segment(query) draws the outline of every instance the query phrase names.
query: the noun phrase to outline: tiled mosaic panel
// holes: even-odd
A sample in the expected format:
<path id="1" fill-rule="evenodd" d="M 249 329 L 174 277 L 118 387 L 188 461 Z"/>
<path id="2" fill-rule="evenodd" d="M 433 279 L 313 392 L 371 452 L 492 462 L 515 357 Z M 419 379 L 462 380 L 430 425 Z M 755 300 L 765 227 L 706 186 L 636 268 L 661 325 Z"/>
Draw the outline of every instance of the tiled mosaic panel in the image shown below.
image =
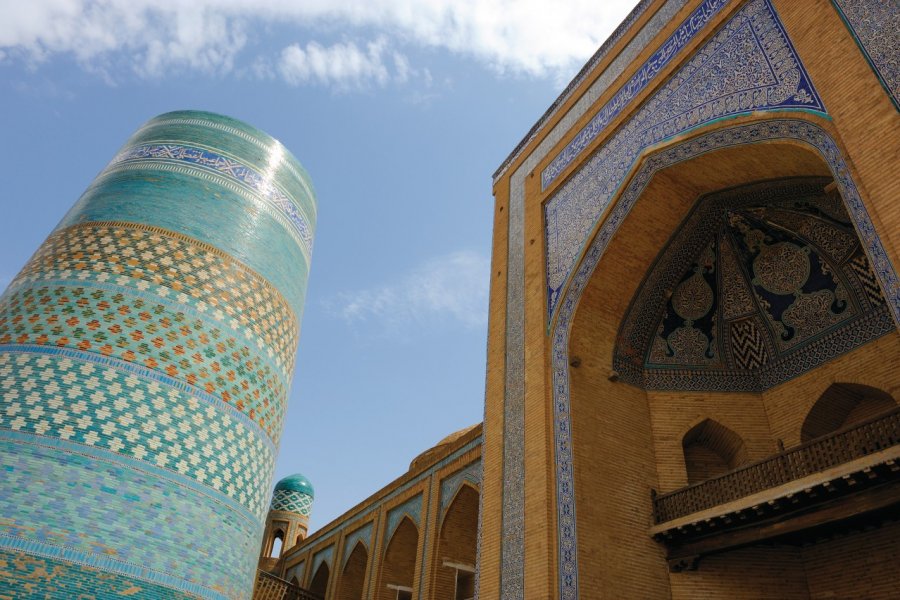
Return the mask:
<path id="1" fill-rule="evenodd" d="M 249 515 L 236 511 L 209 495 L 146 471 L 135 469 L 115 460 L 105 460 L 59 448 L 18 442 L 0 431 L 0 470 L 3 474 L 4 492 L 0 498 L 0 548 L 23 550 L 39 555 L 53 549 L 67 548 L 74 562 L 105 561 L 102 570 L 132 576 L 179 589 L 198 587 L 209 591 L 208 597 L 245 598 L 249 596 L 257 553 L 258 523 Z M 236 548 L 222 546 L 225 539 Z"/>
<path id="2" fill-rule="evenodd" d="M 636 96 L 650 84 L 653 80 L 709 22 L 729 0 L 704 0 L 667 40 L 661 46 L 637 71 L 631 78 L 597 113 L 578 133 L 570 143 L 560 152 L 542 172 L 542 190 L 546 188 L 606 127 L 630 102 Z"/>
<path id="3" fill-rule="evenodd" d="M 60 228 L 88 221 L 128 221 L 172 230 L 213 246 L 242 262 L 271 282 L 284 296 L 296 314 L 301 316 L 309 270 L 316 213 L 314 194 L 305 171 L 279 143 L 264 134 L 226 117 L 193 112 L 167 114 L 150 121 L 132 138 L 86 191 L 61 223 Z"/>
<path id="4" fill-rule="evenodd" d="M 421 518 L 422 498 L 422 494 L 417 494 L 400 505 L 394 508 L 389 511 L 387 520 L 385 540 L 389 540 L 403 518 L 408 517 L 418 527 L 420 526 Z"/>
<path id="5" fill-rule="evenodd" d="M 894 330 L 892 319 L 839 195 L 822 191 L 831 178 L 802 178 L 749 185 L 701 198 L 661 252 L 639 287 L 617 337 L 614 367 L 625 382 L 652 389 L 724 390 L 760 391 Z"/>
<path id="6" fill-rule="evenodd" d="M 276 489 L 273 494 L 270 510 L 292 512 L 307 516 L 310 515 L 313 502 L 313 498 L 306 494 L 289 490 L 278 490 Z"/>
<path id="7" fill-rule="evenodd" d="M 545 205 L 547 251 L 548 308 L 552 316 L 562 289 L 591 231 L 613 195 L 643 149 L 674 135 L 725 116 L 746 112 L 790 108 L 824 111 L 824 107 L 768 0 L 751 0 L 681 68 L 642 107 Z"/>
<path id="8" fill-rule="evenodd" d="M 548 132 L 510 177 L 509 207 L 508 256 L 506 355 L 506 383 L 504 394 L 503 460 L 501 578 L 501 596 L 506 597 L 521 597 L 524 584 L 524 453 L 524 389 L 521 384 L 524 361 L 524 234 L 523 212 L 526 175 L 536 168 L 633 60 L 671 20 L 685 4 L 685 0 L 667 0 L 630 40 L 574 104 Z M 649 3 L 641 2 L 594 56 L 588 69 L 601 62 Z M 551 108 L 529 134 L 534 135 L 557 109 Z M 515 151 L 495 175 L 495 182 L 516 155 Z M 558 102 L 562 102 L 571 91 L 568 87 Z M 476 567 L 476 584 L 478 580 L 478 571 Z"/>
<path id="9" fill-rule="evenodd" d="M 3 352 L 0 346 L 0 429 L 65 440 L 111 451 L 186 476 L 231 498 L 260 519 L 264 518 L 268 497 L 268 486 L 274 463 L 274 449 L 250 423 L 242 422 L 234 412 L 168 385 L 139 376 L 114 364 L 105 364 L 36 352 Z"/>
<path id="10" fill-rule="evenodd" d="M 132 287 L 197 313 L 209 315 L 224 326 L 240 333 L 253 346 L 263 344 L 283 375 L 288 378 L 293 371 L 293 361 L 300 328 L 290 308 L 278 292 L 256 273 L 214 248 L 173 232 L 129 223 L 89 223 L 54 232 L 43 244 L 11 284 L 10 288 L 47 282 L 94 283 Z"/>
<path id="11" fill-rule="evenodd" d="M 552 332 L 552 378 L 557 494 L 558 548 L 561 598 L 578 598 L 577 527 L 570 415 L 569 359 L 568 355 L 570 327 L 581 296 L 608 244 L 650 181 L 658 171 L 707 152 L 754 143 L 785 140 L 804 144 L 814 148 L 828 165 L 866 254 L 868 260 L 889 305 L 894 322 L 900 322 L 900 281 L 877 233 L 843 156 L 834 140 L 820 127 L 802 120 L 778 119 L 712 131 L 668 148 L 649 157 L 634 176 L 589 246 L 559 306 L 559 313 Z M 819 364 L 814 356 L 806 368 Z M 846 341 L 825 339 L 826 344 Z"/>
<path id="12" fill-rule="evenodd" d="M 839 11 L 879 79 L 892 98 L 895 106 L 900 110 L 900 4 L 895 0 L 832 0 Z"/>
<path id="13" fill-rule="evenodd" d="M 257 423 L 270 439 L 277 440 L 282 426 L 289 380 L 273 365 L 261 343 L 250 346 L 243 335 L 214 320 L 212 315 L 185 311 L 163 299 L 128 288 L 86 282 L 80 285 L 58 284 L 13 289 L 0 297 L 0 349 L 11 344 L 67 348 L 121 359 L 186 383 L 231 405 Z"/>
<path id="14" fill-rule="evenodd" d="M 365 525 L 357 529 L 345 537 L 343 554 L 341 567 L 344 567 L 351 553 L 359 541 L 369 550 L 371 547 L 373 526 L 370 522 Z"/>
<path id="15" fill-rule="evenodd" d="M 480 488 L 482 472 L 482 466 L 481 459 L 471 463 L 455 473 L 442 480 L 440 486 L 440 513 L 443 514 L 449 504 L 455 497 L 457 492 L 464 482 L 469 482 Z"/>
<path id="16" fill-rule="evenodd" d="M 30 598 L 46 600 L 120 600 L 124 598 L 138 598 L 142 600 L 174 600 L 196 598 L 200 596 L 149 583 L 133 577 L 127 577 L 64 561 L 34 556 L 21 552 L 0 551 L 0 599 L 19 599 Z"/>

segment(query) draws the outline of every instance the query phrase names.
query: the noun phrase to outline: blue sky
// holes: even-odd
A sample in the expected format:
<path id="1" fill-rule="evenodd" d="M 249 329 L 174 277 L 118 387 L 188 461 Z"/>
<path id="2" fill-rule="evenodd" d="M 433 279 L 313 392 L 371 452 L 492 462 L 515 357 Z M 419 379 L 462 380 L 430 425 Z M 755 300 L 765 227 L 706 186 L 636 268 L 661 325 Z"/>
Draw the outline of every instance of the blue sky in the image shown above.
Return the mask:
<path id="1" fill-rule="evenodd" d="M 0 176 L 5 186 L 0 202 L 0 289 L 6 285 L 130 134 L 152 116 L 175 109 L 203 109 L 242 119 L 281 140 L 311 173 L 319 203 L 317 231 L 296 370 L 276 477 L 303 472 L 317 489 L 310 529 L 317 529 L 404 472 L 412 458 L 447 434 L 482 420 L 492 211 L 491 174 L 630 9 L 633 2 L 572 0 L 552 5 L 534 0 L 195 0 L 189 3 L 164 0 L 0 0 Z"/>

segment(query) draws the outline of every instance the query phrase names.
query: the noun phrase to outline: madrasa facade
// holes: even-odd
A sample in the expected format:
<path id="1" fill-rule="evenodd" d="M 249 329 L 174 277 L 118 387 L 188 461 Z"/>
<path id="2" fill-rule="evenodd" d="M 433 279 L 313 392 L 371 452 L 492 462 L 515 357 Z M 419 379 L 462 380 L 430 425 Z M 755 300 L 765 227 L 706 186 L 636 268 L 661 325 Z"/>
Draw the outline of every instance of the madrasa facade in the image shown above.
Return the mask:
<path id="1" fill-rule="evenodd" d="M 494 215 L 484 422 L 454 433 L 411 460 L 409 470 L 318 531 L 308 532 L 314 484 L 299 474 L 271 483 L 298 338 L 317 208 L 309 176 L 283 145 L 248 125 L 210 113 L 184 112 L 157 116 L 132 136 L 0 297 L 0 598 L 429 599 L 896 599 L 900 550 L 900 283 L 894 265 L 900 263 L 900 8 L 892 0 L 642 0 L 493 174 Z"/>

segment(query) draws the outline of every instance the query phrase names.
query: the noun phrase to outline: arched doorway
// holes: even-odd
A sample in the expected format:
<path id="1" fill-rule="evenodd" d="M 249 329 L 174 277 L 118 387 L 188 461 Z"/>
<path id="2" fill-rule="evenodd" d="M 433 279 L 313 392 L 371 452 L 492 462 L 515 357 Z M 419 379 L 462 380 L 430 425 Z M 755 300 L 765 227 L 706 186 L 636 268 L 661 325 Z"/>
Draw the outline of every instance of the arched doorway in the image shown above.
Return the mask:
<path id="1" fill-rule="evenodd" d="M 376 597 L 380 600 L 409 600 L 414 597 L 413 588 L 415 575 L 419 533 L 417 527 L 410 518 L 404 516 L 394 531 L 387 545 L 381 566 L 380 586 L 376 591 Z"/>
<path id="2" fill-rule="evenodd" d="M 644 596 L 669 593 L 673 586 L 687 586 L 687 593 L 705 577 L 686 582 L 668 573 L 662 552 L 642 531 L 640 512 L 653 510 L 649 490 L 671 490 L 685 485 L 683 433 L 694 423 L 721 415 L 745 442 L 747 460 L 753 461 L 778 451 L 778 436 L 773 435 L 767 411 L 767 385 L 790 386 L 791 380 L 829 361 L 814 353 L 806 370 L 766 374 L 767 382 L 756 375 L 724 379 L 708 372 L 701 377 L 689 372 L 715 359 L 708 346 L 689 346 L 689 336 L 670 338 L 678 328 L 693 329 L 710 312 L 677 314 L 682 321 L 659 325 L 659 313 L 638 323 L 650 336 L 661 332 L 669 343 L 650 373 L 644 368 L 647 346 L 619 347 L 632 331 L 620 328 L 640 288 L 651 289 L 663 306 L 669 304 L 678 286 L 697 274 L 710 275 L 697 259 L 704 249 L 683 258 L 683 268 L 669 284 L 644 279 L 699 197 L 751 184 L 801 177 L 820 177 L 822 197 L 838 193 L 860 258 L 860 275 L 852 274 L 850 247 L 839 266 L 863 304 L 867 279 L 877 284 L 896 280 L 896 273 L 871 268 L 885 253 L 877 236 L 856 237 L 854 229 L 872 232 L 871 223 L 837 147 L 825 131 L 810 122 L 781 120 L 749 123 L 697 136 L 647 157 L 619 194 L 587 247 L 552 316 L 552 387 L 555 423 L 558 518 L 567 525 L 559 530 L 560 571 L 607 572 L 615 563 L 632 566 L 614 578 L 618 594 Z M 742 335 L 743 345 L 730 342 L 726 358 L 740 361 L 746 368 L 756 368 L 764 341 L 736 326 L 724 331 L 719 327 L 737 315 L 724 318 L 720 310 L 709 325 L 715 329 L 716 342 Z M 795 551 L 767 552 L 764 561 L 748 560 L 746 564 L 760 564 L 759 580 L 775 586 L 772 566 L 796 563 L 793 573 L 803 573 L 802 560 Z M 863 351 L 880 336 L 897 336 L 891 310 L 883 309 L 875 335 L 852 342 L 838 352 Z M 775 351 L 785 352 L 792 339 L 816 340 L 796 327 Z M 738 558 L 711 559 L 707 571 L 733 572 L 727 563 Z M 833 314 L 840 314 L 846 292 L 831 289 Z M 786 597 L 807 584 L 799 577 L 781 584 Z M 665 364 L 679 347 L 699 349 L 685 354 L 688 362 Z M 685 297 L 702 298 L 699 285 Z M 782 400 L 789 403 L 791 394 L 781 389 Z M 641 367 L 627 372 L 628 361 Z M 798 288 L 799 295 L 815 292 Z M 819 273 L 830 274 L 828 264 Z"/>
<path id="3" fill-rule="evenodd" d="M 323 561 L 316 570 L 310 583 L 309 590 L 313 593 L 325 598 L 327 593 L 330 574 L 330 569 L 328 563 Z"/>
<path id="4" fill-rule="evenodd" d="M 438 543 L 436 572 L 433 589 L 433 597 L 437 600 L 467 600 L 474 597 L 474 586 L 479 500 L 479 492 L 473 487 L 467 484 L 462 484 L 443 516 Z"/>
<path id="5" fill-rule="evenodd" d="M 365 581 L 366 570 L 368 561 L 368 552 L 364 544 L 360 541 L 358 541 L 348 557 L 340 577 L 336 597 L 339 600 L 361 600 L 363 596 Z"/>

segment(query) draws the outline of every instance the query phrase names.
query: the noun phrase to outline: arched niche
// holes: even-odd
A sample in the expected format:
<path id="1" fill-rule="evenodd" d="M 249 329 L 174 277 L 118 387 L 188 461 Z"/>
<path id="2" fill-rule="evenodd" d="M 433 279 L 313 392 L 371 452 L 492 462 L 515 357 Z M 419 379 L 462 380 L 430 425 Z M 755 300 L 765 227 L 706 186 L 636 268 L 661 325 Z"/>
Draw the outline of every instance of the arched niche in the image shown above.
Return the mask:
<path id="1" fill-rule="evenodd" d="M 551 317 L 552 369 L 558 519 L 560 571 L 607 573 L 599 585 L 582 593 L 643 596 L 668 594 L 668 580 L 662 551 L 644 535 L 651 504 L 650 489 L 670 490 L 685 485 L 681 436 L 699 416 L 719 414 L 730 423 L 739 423 L 750 461 L 777 451 L 776 439 L 772 436 L 759 385 L 736 389 L 730 385 L 692 387 L 683 365 L 672 365 L 670 380 L 688 381 L 688 385 L 650 388 L 616 368 L 617 347 L 627 336 L 620 328 L 643 281 L 696 202 L 704 196 L 747 185 L 803 177 L 837 182 L 831 189 L 841 195 L 852 227 L 872 232 L 871 223 L 836 145 L 820 127 L 801 121 L 782 120 L 769 122 L 750 122 L 680 141 L 644 158 L 629 181 L 623 185 L 587 246 Z M 882 265 L 883 247 L 877 237 L 868 234 L 859 246 L 867 262 Z M 896 279 L 895 273 L 873 268 L 876 288 Z M 624 358 L 640 362 L 644 348 L 626 349 Z M 635 568 L 611 574 L 614 564 L 630 564 Z M 892 320 L 881 335 L 897 335 Z M 571 579 L 561 580 L 561 589 L 571 589 Z M 658 320 L 647 329 L 655 334 Z"/>
<path id="2" fill-rule="evenodd" d="M 682 445 L 688 485 L 694 484 L 723 474 L 748 461 L 745 444 L 740 436 L 727 427 L 712 419 L 705 419 L 687 431 L 682 440 Z"/>
<path id="3" fill-rule="evenodd" d="M 309 586 L 309 591 L 322 597 L 325 598 L 327 594 L 330 575 L 330 569 L 327 562 L 323 561 L 319 566 L 313 576 Z"/>
<path id="4" fill-rule="evenodd" d="M 398 524 L 386 546 L 381 565 L 380 585 L 376 591 L 376 597 L 380 600 L 403 600 L 412 597 L 412 590 L 415 578 L 419 534 L 418 529 L 411 519 L 404 516 Z"/>
<path id="5" fill-rule="evenodd" d="M 476 554 L 479 501 L 479 491 L 468 483 L 462 483 L 445 512 L 441 523 L 436 556 L 437 560 L 433 588 L 433 593 L 436 598 L 445 598 L 453 600 L 466 600 L 474 596 L 474 581 Z"/>
<path id="6" fill-rule="evenodd" d="M 835 383 L 828 387 L 809 411 L 801 428 L 801 442 L 805 443 L 841 429 L 860 423 L 896 408 L 898 404 L 889 393 L 868 385 L 849 383 Z"/>
<path id="7" fill-rule="evenodd" d="M 368 561 L 368 551 L 362 541 L 357 541 L 344 566 L 338 584 L 338 590 L 335 597 L 339 600 L 361 600 L 363 596 L 365 583 L 365 578 Z"/>

